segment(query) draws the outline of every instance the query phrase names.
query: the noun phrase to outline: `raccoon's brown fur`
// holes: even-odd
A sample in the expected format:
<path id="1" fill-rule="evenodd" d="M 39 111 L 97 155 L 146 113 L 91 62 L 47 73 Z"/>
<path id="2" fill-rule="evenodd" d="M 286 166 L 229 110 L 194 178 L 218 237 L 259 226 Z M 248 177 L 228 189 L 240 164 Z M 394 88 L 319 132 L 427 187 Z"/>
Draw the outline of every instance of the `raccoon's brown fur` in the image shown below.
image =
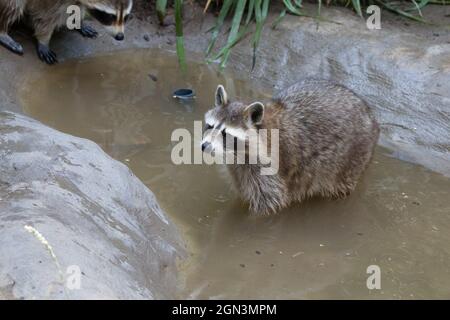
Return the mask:
<path id="1" fill-rule="evenodd" d="M 67 12 L 68 7 L 72 5 L 79 5 L 82 10 L 83 16 L 85 9 L 89 10 L 94 9 L 98 6 L 116 12 L 117 15 L 116 22 L 123 26 L 124 22 L 124 10 L 129 9 L 132 4 L 132 0 L 0 0 L 0 43 L 8 49 L 18 54 L 23 54 L 23 50 L 22 46 L 11 38 L 8 34 L 9 29 L 11 25 L 19 20 L 26 14 L 34 30 L 37 41 L 37 50 L 39 58 L 49 64 L 56 63 L 56 56 L 48 47 L 51 38 L 55 30 L 65 25 L 69 16 Z M 79 31 L 83 36 L 90 37 L 95 37 L 97 34 L 95 30 L 83 24 Z M 117 37 L 118 31 L 115 35 L 117 40 L 123 40 L 123 30 L 121 36 Z M 112 28 L 109 24 L 107 27 Z"/>
<path id="2" fill-rule="evenodd" d="M 226 126 L 262 129 L 279 129 L 279 169 L 276 175 L 260 175 L 261 164 L 228 165 L 229 171 L 243 199 L 249 203 L 251 211 L 261 214 L 274 213 L 294 202 L 299 202 L 308 197 L 319 195 L 326 197 L 342 197 L 352 192 L 370 160 L 379 135 L 379 127 L 365 102 L 347 88 L 322 80 L 313 80 L 309 79 L 298 83 L 284 90 L 268 104 L 259 106 L 256 116 L 248 115 L 248 107 L 245 103 L 228 101 L 225 93 L 218 89 L 216 100 L 216 107 L 207 114 Z"/>

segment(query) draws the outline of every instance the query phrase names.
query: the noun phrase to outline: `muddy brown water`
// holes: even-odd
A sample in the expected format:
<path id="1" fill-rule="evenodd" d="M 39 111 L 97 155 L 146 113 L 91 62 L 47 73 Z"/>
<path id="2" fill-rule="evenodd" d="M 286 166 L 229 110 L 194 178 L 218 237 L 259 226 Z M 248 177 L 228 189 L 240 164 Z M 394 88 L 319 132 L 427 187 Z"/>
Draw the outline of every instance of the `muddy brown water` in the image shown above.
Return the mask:
<path id="1" fill-rule="evenodd" d="M 418 166 L 392 158 L 388 150 L 377 148 L 374 160 L 354 193 L 344 200 L 313 199 L 285 210 L 277 216 L 259 218 L 250 216 L 233 189 L 224 167 L 203 165 L 174 165 L 171 160 L 172 141 L 171 134 L 176 128 L 185 128 L 193 133 L 193 121 L 203 119 L 204 112 L 211 107 L 216 86 L 220 83 L 224 84 L 232 97 L 238 96 L 246 100 L 264 99 L 263 91 L 245 78 L 245 74 L 217 73 L 215 68 L 201 63 L 190 63 L 186 74 L 179 71 L 176 58 L 172 53 L 146 50 L 128 52 L 68 62 L 52 67 L 43 75 L 31 76 L 21 93 L 23 105 L 29 115 L 61 131 L 93 140 L 112 156 L 128 165 L 139 178 L 156 194 L 158 201 L 182 232 L 188 244 L 190 256 L 181 267 L 184 281 L 180 281 L 179 298 L 188 298 L 450 298 L 450 179 Z M 171 98 L 173 90 L 185 87 L 194 88 L 198 96 L 192 103 L 181 103 Z M 367 285 L 367 268 L 371 265 L 379 266 L 381 273 L 381 289 L 368 290 Z"/>

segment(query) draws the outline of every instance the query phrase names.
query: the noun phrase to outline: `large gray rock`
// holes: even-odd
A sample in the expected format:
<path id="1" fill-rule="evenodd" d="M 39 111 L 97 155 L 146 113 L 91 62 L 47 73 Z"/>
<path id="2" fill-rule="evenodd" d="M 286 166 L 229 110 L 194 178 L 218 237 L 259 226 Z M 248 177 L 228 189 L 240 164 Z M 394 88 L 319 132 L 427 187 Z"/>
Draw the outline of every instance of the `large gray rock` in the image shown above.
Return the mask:
<path id="1" fill-rule="evenodd" d="M 8 112 L 0 112 L 0 298 L 88 299 L 105 298 L 174 298 L 177 272 L 176 263 L 178 258 L 184 256 L 184 248 L 176 229 L 158 205 L 152 192 L 143 185 L 126 166 L 110 158 L 93 142 L 61 133 L 26 117 Z M 76 282 L 73 273 L 78 267 L 81 272 L 81 288 L 72 290 Z"/>

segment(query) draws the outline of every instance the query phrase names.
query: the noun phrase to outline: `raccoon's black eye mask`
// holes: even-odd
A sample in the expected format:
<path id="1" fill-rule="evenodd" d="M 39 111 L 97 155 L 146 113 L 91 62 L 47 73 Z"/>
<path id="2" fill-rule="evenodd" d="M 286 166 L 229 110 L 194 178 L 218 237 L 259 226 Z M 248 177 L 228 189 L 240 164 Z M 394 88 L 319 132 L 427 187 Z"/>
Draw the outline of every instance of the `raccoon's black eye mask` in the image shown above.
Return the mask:
<path id="1" fill-rule="evenodd" d="M 108 26 L 112 25 L 113 23 L 117 21 L 117 16 L 113 14 L 110 14 L 100 10 L 96 9 L 89 9 L 89 13 L 102 24 Z"/>

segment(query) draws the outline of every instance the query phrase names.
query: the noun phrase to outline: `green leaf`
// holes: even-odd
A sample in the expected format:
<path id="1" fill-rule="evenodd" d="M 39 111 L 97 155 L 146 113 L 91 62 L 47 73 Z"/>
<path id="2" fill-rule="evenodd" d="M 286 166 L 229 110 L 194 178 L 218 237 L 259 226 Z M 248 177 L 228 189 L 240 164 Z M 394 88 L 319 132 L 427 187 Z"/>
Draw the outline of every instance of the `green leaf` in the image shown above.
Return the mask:
<path id="1" fill-rule="evenodd" d="M 176 46 L 177 54 L 181 68 L 182 70 L 186 70 L 186 60 L 185 55 L 184 40 L 183 33 L 182 14 L 182 10 L 183 0 L 175 0 L 175 13 L 176 35 Z"/>
<path id="2" fill-rule="evenodd" d="M 363 17 L 363 14 L 362 13 L 360 0 L 352 0 L 352 3 L 353 7 L 357 13 L 360 17 Z"/>
<path id="3" fill-rule="evenodd" d="M 216 24 L 212 31 L 212 36 L 208 47 L 206 51 L 206 56 L 210 56 L 209 55 L 214 47 L 216 41 L 220 31 L 224 23 L 224 21 L 233 3 L 233 0 L 225 0 L 223 4 L 218 17 L 216 21 Z"/>
<path id="4" fill-rule="evenodd" d="M 422 16 L 421 9 L 425 7 L 430 1 L 431 0 L 423 0 L 418 3 L 414 0 L 412 0 L 414 6 L 412 7 L 404 10 L 407 11 L 416 11 L 416 9 L 419 13 L 421 17 Z"/>
<path id="5" fill-rule="evenodd" d="M 238 43 L 245 38 L 246 35 L 248 35 L 248 29 L 249 28 L 245 27 L 239 31 L 238 35 L 234 41 L 228 43 L 212 58 L 207 60 L 209 61 L 209 62 L 218 60 L 219 59 L 223 56 L 232 48 Z"/>
<path id="6" fill-rule="evenodd" d="M 252 70 L 253 70 L 256 64 L 256 55 L 257 47 L 258 47 L 261 36 L 262 29 L 267 16 L 269 4 L 269 0 L 256 0 L 255 8 L 256 26 L 255 34 L 253 40 L 253 51 L 252 66 Z"/>
<path id="7" fill-rule="evenodd" d="M 429 2 L 430 4 L 445 5 L 450 5 L 450 1 L 448 0 L 430 0 Z"/>
<path id="8" fill-rule="evenodd" d="M 249 3 L 249 5 L 247 9 L 247 15 L 245 25 L 247 26 L 251 20 L 253 16 L 255 3 L 255 0 L 250 0 Z"/>
<path id="9" fill-rule="evenodd" d="M 399 9 L 392 5 L 388 3 L 378 0 L 373 0 L 383 6 L 388 10 L 403 16 L 416 21 L 429 24 L 427 21 L 420 17 L 418 17 L 400 9 Z"/>
<path id="10" fill-rule="evenodd" d="M 167 0 L 157 0 L 156 3 L 156 9 L 158 18 L 160 25 L 164 25 L 164 20 L 166 16 Z"/>
<path id="11" fill-rule="evenodd" d="M 272 27 L 274 30 L 286 15 L 286 10 L 285 8 L 275 20 L 272 24 Z"/>
<path id="12" fill-rule="evenodd" d="M 247 0 L 239 0 L 238 2 L 237 0 L 234 16 L 232 22 L 231 30 L 228 38 L 227 45 L 228 46 L 229 46 L 236 42 L 239 38 L 239 30 L 246 5 Z M 230 50 L 226 50 L 220 66 L 222 68 L 224 68 L 230 54 Z"/>
<path id="13" fill-rule="evenodd" d="M 415 8 L 418 12 L 421 18 L 422 17 L 423 17 L 421 10 L 421 8 L 420 8 L 418 3 L 414 0 L 411 0 L 415 6 Z M 407 9 L 406 11 L 408 11 Z"/>
<path id="14" fill-rule="evenodd" d="M 288 10 L 291 13 L 295 15 L 301 15 L 301 13 L 298 6 L 293 4 L 292 3 L 290 0 L 283 0 L 283 2 L 285 6 Z"/>

